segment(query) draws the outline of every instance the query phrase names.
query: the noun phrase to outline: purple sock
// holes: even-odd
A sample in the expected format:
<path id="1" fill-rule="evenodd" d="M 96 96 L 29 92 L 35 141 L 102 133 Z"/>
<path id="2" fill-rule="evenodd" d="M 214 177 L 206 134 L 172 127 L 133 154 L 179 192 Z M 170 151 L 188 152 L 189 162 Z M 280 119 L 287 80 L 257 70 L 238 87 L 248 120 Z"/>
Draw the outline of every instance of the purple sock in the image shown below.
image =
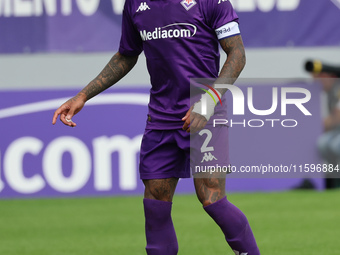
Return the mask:
<path id="1" fill-rule="evenodd" d="M 225 236 L 226 240 L 232 249 L 236 254 L 253 255 L 259 255 L 260 253 L 258 248 L 253 234 L 246 217 L 238 208 L 228 201 L 226 197 L 224 197 L 216 202 L 204 207 L 205 211 L 210 215 L 219 226 L 223 232 Z"/>
<path id="2" fill-rule="evenodd" d="M 177 239 L 171 216 L 172 202 L 168 202 L 164 201 L 149 199 L 143 199 L 144 206 L 145 220 L 145 228 L 147 245 L 146 247 L 146 251 L 148 255 L 176 255 L 178 252 L 178 246 Z"/>

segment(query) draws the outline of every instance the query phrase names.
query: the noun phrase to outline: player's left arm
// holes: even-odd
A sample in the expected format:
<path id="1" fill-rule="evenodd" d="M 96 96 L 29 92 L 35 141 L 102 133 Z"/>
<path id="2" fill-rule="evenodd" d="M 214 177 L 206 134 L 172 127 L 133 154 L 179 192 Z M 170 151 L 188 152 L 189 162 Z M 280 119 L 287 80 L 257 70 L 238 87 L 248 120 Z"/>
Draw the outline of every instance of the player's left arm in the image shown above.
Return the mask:
<path id="1" fill-rule="evenodd" d="M 222 48 L 227 55 L 227 58 L 221 70 L 218 78 L 216 79 L 215 84 L 233 84 L 237 79 L 245 66 L 246 60 L 244 47 L 241 35 L 235 35 L 220 40 L 220 44 Z M 191 107 L 184 118 L 181 120 L 185 121 L 183 126 L 183 130 L 194 133 L 204 128 L 208 120 L 203 116 L 197 113 L 192 111 L 193 107 Z M 222 89 L 218 89 L 222 96 L 228 89 Z"/>
<path id="2" fill-rule="evenodd" d="M 220 72 L 219 76 L 215 82 L 215 84 L 232 84 L 236 81 L 243 69 L 246 63 L 246 58 L 245 51 L 241 35 L 240 34 L 229 37 L 220 40 L 220 44 L 223 50 L 227 54 L 227 58 Z M 223 95 L 228 89 L 220 89 L 219 87 L 218 91 Z"/>

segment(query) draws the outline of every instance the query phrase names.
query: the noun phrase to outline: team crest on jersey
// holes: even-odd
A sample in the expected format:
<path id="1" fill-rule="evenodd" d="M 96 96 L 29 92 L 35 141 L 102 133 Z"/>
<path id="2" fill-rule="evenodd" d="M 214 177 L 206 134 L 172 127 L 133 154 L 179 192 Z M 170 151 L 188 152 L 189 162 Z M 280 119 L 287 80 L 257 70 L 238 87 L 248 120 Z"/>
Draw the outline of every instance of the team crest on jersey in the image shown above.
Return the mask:
<path id="1" fill-rule="evenodd" d="M 193 7 L 193 6 L 197 4 L 195 0 L 183 0 L 181 3 L 182 5 L 187 11 Z"/>

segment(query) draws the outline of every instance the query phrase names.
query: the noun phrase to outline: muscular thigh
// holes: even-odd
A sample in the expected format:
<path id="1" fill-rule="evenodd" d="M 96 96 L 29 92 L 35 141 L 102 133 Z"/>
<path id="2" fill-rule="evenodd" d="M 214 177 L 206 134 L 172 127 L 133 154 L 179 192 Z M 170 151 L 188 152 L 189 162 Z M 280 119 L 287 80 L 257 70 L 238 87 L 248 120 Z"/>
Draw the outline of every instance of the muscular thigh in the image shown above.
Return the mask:
<path id="1" fill-rule="evenodd" d="M 143 180 L 143 182 L 145 186 L 144 198 L 153 199 L 171 202 L 173 198 L 176 187 L 178 182 L 178 178 L 167 178 L 163 179 L 153 179 Z"/>

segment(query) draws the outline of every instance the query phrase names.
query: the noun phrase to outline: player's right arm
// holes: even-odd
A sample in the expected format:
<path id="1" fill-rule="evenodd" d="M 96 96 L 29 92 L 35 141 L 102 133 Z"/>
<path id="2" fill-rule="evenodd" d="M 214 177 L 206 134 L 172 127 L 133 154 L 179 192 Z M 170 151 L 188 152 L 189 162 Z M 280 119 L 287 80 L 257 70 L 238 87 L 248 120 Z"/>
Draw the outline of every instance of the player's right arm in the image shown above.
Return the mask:
<path id="1" fill-rule="evenodd" d="M 138 55 L 134 56 L 128 56 L 117 52 L 111 59 L 108 63 L 95 79 L 94 79 L 75 96 L 67 101 L 56 110 L 53 117 L 52 124 L 55 124 L 58 117 L 60 114 L 60 120 L 66 125 L 74 128 L 77 124 L 72 121 L 72 117 L 80 111 L 88 100 L 102 92 L 116 83 L 128 73 L 135 65 L 138 59 Z"/>

